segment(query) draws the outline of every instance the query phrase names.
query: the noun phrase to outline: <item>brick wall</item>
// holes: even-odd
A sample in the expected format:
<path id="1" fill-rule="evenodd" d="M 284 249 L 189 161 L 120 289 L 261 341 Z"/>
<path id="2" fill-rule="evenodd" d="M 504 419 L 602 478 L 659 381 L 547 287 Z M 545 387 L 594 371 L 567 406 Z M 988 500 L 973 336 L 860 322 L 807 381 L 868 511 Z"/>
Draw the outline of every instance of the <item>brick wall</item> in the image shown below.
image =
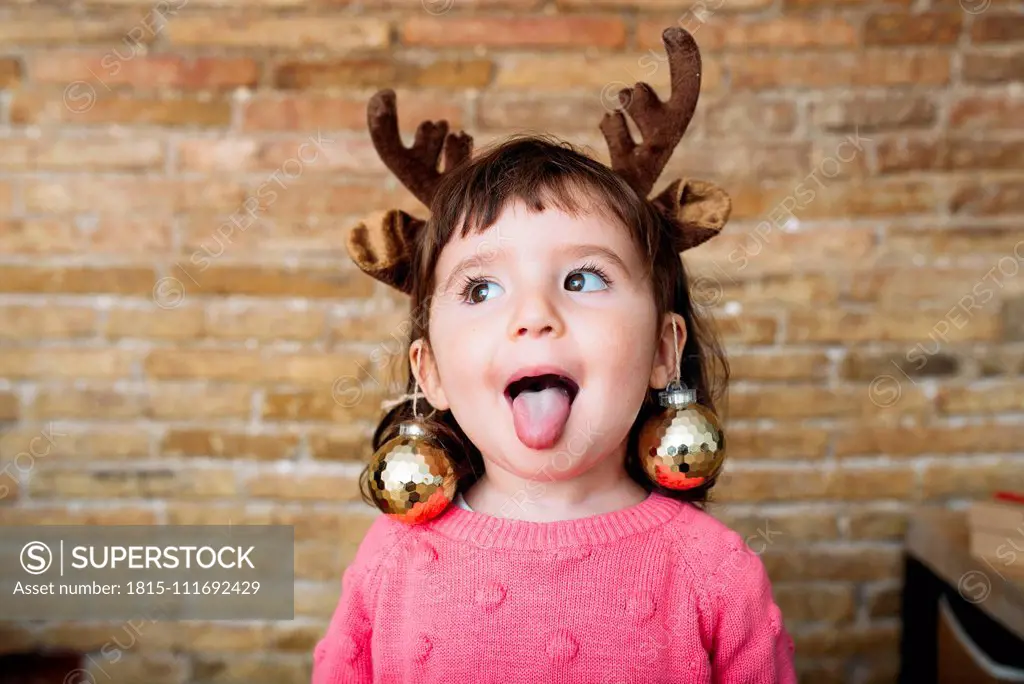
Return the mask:
<path id="1" fill-rule="evenodd" d="M 890 682 L 896 665 L 900 542 L 909 509 L 921 502 L 961 502 L 999 487 L 1023 486 L 1024 310 L 1024 14 L 1020 2 L 970 0 L 706 0 L 697 7 L 667 0 L 398 0 L 362 3 L 291 0 L 80 0 L 69 10 L 54 2 L 3 3 L 0 24 L 0 443 L 0 524 L 281 522 L 297 526 L 296 622 L 152 624 L 133 637 L 135 646 L 96 682 L 308 682 L 311 650 L 334 606 L 343 569 L 373 515 L 357 500 L 356 477 L 400 344 L 404 302 L 354 271 L 343 250 L 345 231 L 367 212 L 394 205 L 422 211 L 384 172 L 364 129 L 366 99 L 378 86 L 396 87 L 404 131 L 422 119 L 447 117 L 485 143 L 517 129 L 549 130 L 606 155 L 596 124 L 618 88 L 642 78 L 664 91 L 668 75 L 659 30 L 677 22 L 693 31 L 705 55 L 703 94 L 694 122 L 663 179 L 687 172 L 716 180 L 734 196 L 735 212 L 726 234 L 688 255 L 699 303 L 716 309 L 736 375 L 728 413 L 732 459 L 715 508 L 762 554 L 797 645 L 804 679 L 815 682 Z M 0 652 L 40 645 L 97 651 L 125 626 L 106 622 L 0 626 Z"/>

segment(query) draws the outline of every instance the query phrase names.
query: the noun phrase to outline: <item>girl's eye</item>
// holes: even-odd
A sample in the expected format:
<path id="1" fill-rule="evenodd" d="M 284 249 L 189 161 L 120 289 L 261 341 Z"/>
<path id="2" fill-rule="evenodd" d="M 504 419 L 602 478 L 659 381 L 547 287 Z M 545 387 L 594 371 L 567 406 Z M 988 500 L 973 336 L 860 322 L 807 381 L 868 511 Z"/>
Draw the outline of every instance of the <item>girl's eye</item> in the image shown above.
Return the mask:
<path id="1" fill-rule="evenodd" d="M 610 283 L 610 280 L 605 272 L 601 268 L 594 265 L 588 265 L 571 273 L 566 279 L 565 284 L 568 290 L 577 292 L 592 291 L 606 289 Z M 592 286 L 589 291 L 586 288 L 588 277 L 589 276 L 592 283 L 596 283 L 596 287 Z"/>
<path id="2" fill-rule="evenodd" d="M 574 271 L 567 276 L 565 282 L 566 289 L 576 292 L 598 291 L 608 288 L 612 281 L 605 271 L 595 264 L 588 264 Z M 493 298 L 504 292 L 503 288 L 495 282 L 480 278 L 471 278 L 466 280 L 459 294 L 462 301 L 468 304 L 478 304 Z M 586 287 L 590 279 L 590 288 Z"/>
<path id="3" fill-rule="evenodd" d="M 461 295 L 462 300 L 471 304 L 477 304 L 482 302 L 497 295 L 495 288 L 499 291 L 503 291 L 500 285 L 491 281 L 476 279 L 470 279 L 466 283 L 462 290 Z"/>

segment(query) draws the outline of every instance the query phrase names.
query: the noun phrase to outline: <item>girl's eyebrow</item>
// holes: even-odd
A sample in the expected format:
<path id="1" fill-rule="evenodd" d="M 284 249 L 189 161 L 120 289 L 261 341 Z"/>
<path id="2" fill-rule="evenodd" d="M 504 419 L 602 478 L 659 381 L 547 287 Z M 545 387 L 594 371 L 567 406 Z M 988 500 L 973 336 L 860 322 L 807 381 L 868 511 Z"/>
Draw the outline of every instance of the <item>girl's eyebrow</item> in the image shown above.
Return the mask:
<path id="1" fill-rule="evenodd" d="M 474 254 L 461 260 L 453 269 L 444 282 L 442 292 L 447 292 L 463 272 L 480 266 L 484 263 L 494 260 L 498 255 L 495 253 L 486 258 L 482 258 L 480 254 Z"/>
<path id="2" fill-rule="evenodd" d="M 612 250 L 602 245 L 590 244 L 576 244 L 561 250 L 566 254 L 574 258 L 580 258 L 593 255 L 600 255 L 613 263 L 628 276 L 632 275 L 630 270 L 623 259 Z"/>

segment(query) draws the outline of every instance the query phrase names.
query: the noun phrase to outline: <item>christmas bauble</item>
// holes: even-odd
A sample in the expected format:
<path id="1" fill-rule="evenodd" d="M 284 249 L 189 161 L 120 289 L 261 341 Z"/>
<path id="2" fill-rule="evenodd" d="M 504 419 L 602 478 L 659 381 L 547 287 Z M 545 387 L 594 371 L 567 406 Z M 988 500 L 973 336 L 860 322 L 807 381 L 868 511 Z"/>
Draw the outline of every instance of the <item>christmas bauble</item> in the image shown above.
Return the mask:
<path id="1" fill-rule="evenodd" d="M 413 420 L 400 424 L 398 435 L 381 446 L 374 454 L 370 467 L 370 487 L 375 503 L 383 513 L 408 524 L 419 524 L 438 516 L 452 501 L 457 491 L 457 479 L 451 460 L 444 451 L 429 440 L 427 430 L 421 421 Z"/>
<path id="2" fill-rule="evenodd" d="M 671 386 L 658 398 L 664 409 L 660 414 L 651 418 L 642 428 L 638 439 L 639 459 L 649 478 L 660 486 L 670 489 L 683 490 L 699 487 L 717 476 L 725 459 L 724 434 L 715 415 L 708 409 L 695 403 L 695 391 Z"/>

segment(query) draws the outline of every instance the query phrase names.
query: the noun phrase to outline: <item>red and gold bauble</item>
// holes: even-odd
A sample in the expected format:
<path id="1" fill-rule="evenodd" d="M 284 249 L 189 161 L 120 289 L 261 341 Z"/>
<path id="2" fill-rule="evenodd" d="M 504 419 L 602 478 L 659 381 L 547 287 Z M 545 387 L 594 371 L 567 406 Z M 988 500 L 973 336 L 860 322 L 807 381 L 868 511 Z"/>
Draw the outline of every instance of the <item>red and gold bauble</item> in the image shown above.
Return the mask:
<path id="1" fill-rule="evenodd" d="M 639 460 L 651 481 L 666 489 L 685 490 L 701 486 L 718 476 L 725 458 L 724 434 L 715 415 L 705 407 L 697 404 L 695 391 L 673 381 L 659 396 L 659 403 L 665 410 L 648 420 L 641 430 L 638 441 Z"/>
<path id="2" fill-rule="evenodd" d="M 429 432 L 420 418 L 400 423 L 398 435 L 384 444 L 375 452 L 370 465 L 370 489 L 377 507 L 386 514 L 407 524 L 418 524 L 434 518 L 441 514 L 454 498 L 457 490 L 457 479 L 452 462 L 445 452 L 428 438 Z"/>

